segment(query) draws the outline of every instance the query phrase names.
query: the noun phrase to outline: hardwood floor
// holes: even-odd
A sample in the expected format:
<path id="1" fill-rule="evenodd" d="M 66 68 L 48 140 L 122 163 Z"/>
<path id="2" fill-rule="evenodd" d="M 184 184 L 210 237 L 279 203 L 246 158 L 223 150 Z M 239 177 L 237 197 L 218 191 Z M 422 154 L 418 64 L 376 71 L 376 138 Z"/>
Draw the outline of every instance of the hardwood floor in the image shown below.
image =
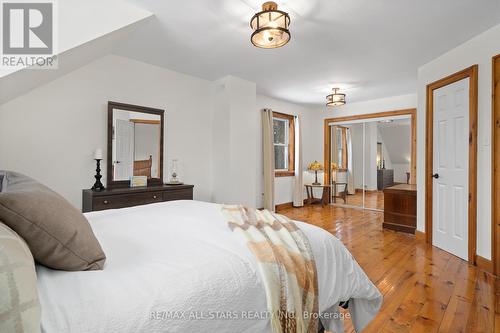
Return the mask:
<path id="1" fill-rule="evenodd" d="M 375 192 L 365 192 L 365 208 L 384 210 L 384 196 L 383 191 L 377 191 Z M 347 205 L 355 206 L 358 207 L 362 207 L 363 203 L 363 196 L 362 192 L 356 192 L 356 194 L 350 195 L 347 196 Z M 337 203 L 344 204 L 343 200 L 337 198 Z"/>
<path id="2" fill-rule="evenodd" d="M 500 332 L 500 280 L 491 275 L 444 251 L 417 240 L 412 236 L 382 229 L 383 213 L 374 211 L 335 207 L 306 206 L 302 208 L 287 208 L 279 212 L 293 219 L 310 223 L 326 229 L 342 241 L 384 296 L 384 302 L 379 314 L 363 332 L 462 332 L 466 333 L 487 332 Z M 348 318 L 345 323 L 345 332 L 354 332 L 351 322 Z"/>

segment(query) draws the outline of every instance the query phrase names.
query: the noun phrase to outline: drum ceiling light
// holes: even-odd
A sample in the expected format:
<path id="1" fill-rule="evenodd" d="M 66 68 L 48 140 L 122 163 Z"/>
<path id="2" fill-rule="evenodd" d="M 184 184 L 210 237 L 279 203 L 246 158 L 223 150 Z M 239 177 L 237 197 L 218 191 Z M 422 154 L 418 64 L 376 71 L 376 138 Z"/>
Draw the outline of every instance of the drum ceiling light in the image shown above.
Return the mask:
<path id="1" fill-rule="evenodd" d="M 253 30 L 251 37 L 251 41 L 254 46 L 261 48 L 278 48 L 287 44 L 291 37 L 289 29 L 290 19 L 288 13 L 278 10 L 278 6 L 275 2 L 269 1 L 271 2 L 265 2 L 262 6 L 262 11 L 254 15 L 250 21 L 250 25 Z"/>
<path id="2" fill-rule="evenodd" d="M 326 106 L 340 106 L 346 104 L 345 96 L 347 96 L 345 94 L 337 92 L 339 91 L 339 88 L 334 88 L 332 89 L 333 93 L 327 96 L 326 99 Z"/>

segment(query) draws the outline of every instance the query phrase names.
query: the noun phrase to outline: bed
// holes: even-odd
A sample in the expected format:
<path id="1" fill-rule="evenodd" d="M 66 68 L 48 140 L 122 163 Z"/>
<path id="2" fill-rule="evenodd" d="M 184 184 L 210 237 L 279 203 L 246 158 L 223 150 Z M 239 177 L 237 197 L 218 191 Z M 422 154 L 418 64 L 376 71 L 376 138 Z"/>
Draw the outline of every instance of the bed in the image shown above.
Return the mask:
<path id="1" fill-rule="evenodd" d="M 173 201 L 120 209 L 95 212 L 85 214 L 107 257 L 103 271 L 64 272 L 37 265 L 38 287 L 42 313 L 41 322 L 42 332 L 121 332 L 271 332 L 270 324 L 266 314 L 266 299 L 254 257 L 245 245 L 232 234 L 221 214 L 221 205 L 196 201 Z M 358 332 L 377 314 L 382 302 L 382 296 L 340 241 L 322 229 L 305 223 L 295 222 L 309 238 L 315 258 L 318 272 L 319 306 L 323 324 L 328 330 L 342 331 L 342 320 L 337 317 L 340 302 L 349 300 L 349 310 Z"/>

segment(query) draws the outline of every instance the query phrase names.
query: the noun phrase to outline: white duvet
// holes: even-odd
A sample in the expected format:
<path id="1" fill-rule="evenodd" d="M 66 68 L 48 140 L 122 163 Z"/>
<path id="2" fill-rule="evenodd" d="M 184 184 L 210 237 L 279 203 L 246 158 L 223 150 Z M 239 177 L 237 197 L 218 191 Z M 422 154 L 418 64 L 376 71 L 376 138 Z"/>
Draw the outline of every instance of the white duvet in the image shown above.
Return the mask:
<path id="1" fill-rule="evenodd" d="M 243 242 L 230 231 L 220 211 L 220 205 L 195 201 L 174 201 L 129 208 L 90 213 L 86 215 L 107 257 L 103 271 L 65 272 L 37 266 L 39 292 L 42 309 L 42 332 L 89 333 L 181 332 L 271 332 L 266 310 L 266 297 L 253 256 Z M 314 253 L 318 272 L 319 307 L 324 325 L 334 332 L 342 332 L 342 319 L 337 314 L 339 301 L 350 300 L 349 307 L 354 324 L 359 332 L 376 314 L 382 302 L 381 294 L 371 282 L 340 241 L 324 230 L 308 224 L 296 222 L 309 238 Z"/>

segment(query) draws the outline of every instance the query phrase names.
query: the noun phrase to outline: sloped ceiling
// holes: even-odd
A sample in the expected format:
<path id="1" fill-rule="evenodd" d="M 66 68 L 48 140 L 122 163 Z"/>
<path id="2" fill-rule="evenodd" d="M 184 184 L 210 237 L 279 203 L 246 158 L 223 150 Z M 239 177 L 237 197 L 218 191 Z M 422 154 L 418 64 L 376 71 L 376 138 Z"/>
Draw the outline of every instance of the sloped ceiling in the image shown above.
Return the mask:
<path id="1" fill-rule="evenodd" d="M 380 135 L 381 135 L 388 152 L 390 159 L 393 164 L 406 164 L 410 163 L 411 153 L 411 130 L 410 121 L 406 120 L 399 120 L 389 124 L 378 123 L 378 128 Z"/>
<path id="2" fill-rule="evenodd" d="M 115 50 L 118 54 L 210 80 L 214 80 L 227 75 L 234 75 L 257 83 L 258 91 L 270 96 L 295 102 L 322 105 L 327 94 L 334 85 L 346 89 L 348 102 L 412 93 L 416 92 L 417 68 L 500 22 L 500 0 L 387 0 L 380 1 L 360 0 L 277 0 L 279 8 L 290 13 L 292 38 L 289 44 L 280 49 L 264 50 L 253 47 L 250 42 L 251 29 L 248 22 L 264 0 L 193 0 L 171 1 L 145 0 L 125 0 L 155 13 L 155 19 L 137 31 Z"/>
<path id="3" fill-rule="evenodd" d="M 258 92 L 273 97 L 303 104 L 323 105 L 325 97 L 333 86 L 342 87 L 347 94 L 348 102 L 352 102 L 416 92 L 416 68 L 500 22 L 500 0 L 391 0 L 377 1 L 355 0 L 277 0 L 279 8 L 290 13 L 292 38 L 290 43 L 283 48 L 270 50 L 257 49 L 251 45 L 249 21 L 264 0 L 75 0 L 58 1 L 59 37 L 59 71 L 45 71 L 22 70 L 14 73 L 0 71 L 0 104 L 60 76 L 110 52 L 213 81 L 230 74 L 257 83 Z"/>
<path id="4" fill-rule="evenodd" d="M 0 70 L 0 105 L 34 88 L 57 78 L 111 52 L 115 44 L 127 36 L 142 23 L 153 15 L 149 12 L 119 0 L 108 0 L 104 1 L 96 0 L 66 0 L 58 2 L 56 18 L 58 25 L 57 33 L 58 47 L 58 70 L 38 70 L 24 69 L 13 71 Z"/>

